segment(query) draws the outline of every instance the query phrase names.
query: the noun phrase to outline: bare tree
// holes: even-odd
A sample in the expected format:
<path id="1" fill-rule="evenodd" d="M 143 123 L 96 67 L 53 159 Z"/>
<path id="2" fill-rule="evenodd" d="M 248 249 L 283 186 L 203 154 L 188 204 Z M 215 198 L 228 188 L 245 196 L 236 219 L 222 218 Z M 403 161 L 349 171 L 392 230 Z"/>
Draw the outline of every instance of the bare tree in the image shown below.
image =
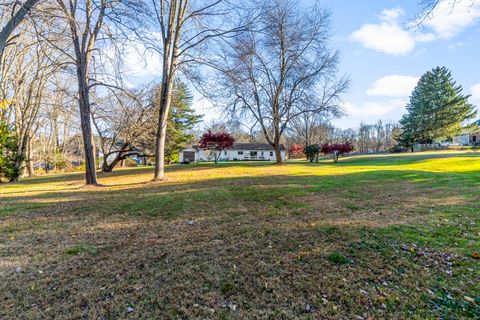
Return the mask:
<path id="1" fill-rule="evenodd" d="M 202 51 L 207 47 L 210 42 L 238 32 L 244 28 L 241 19 L 231 17 L 235 11 L 232 2 L 225 0 L 152 0 L 154 22 L 156 27 L 160 32 L 160 38 L 148 39 L 151 48 L 161 55 L 162 72 L 161 87 L 159 102 L 160 106 L 159 110 L 155 149 L 155 171 L 153 181 L 165 180 L 165 141 L 167 133 L 168 116 L 172 99 L 172 92 L 175 78 L 180 70 L 184 71 L 193 64 L 204 63 Z"/>
<path id="2" fill-rule="evenodd" d="M 337 114 L 341 112 L 339 104 L 341 95 L 348 88 L 349 82 L 346 78 L 336 79 L 337 67 L 340 53 L 331 51 L 328 47 L 329 30 L 330 26 L 330 13 L 317 5 L 303 9 L 296 1 L 276 0 L 266 4 L 256 24 L 255 29 L 235 37 L 221 55 L 222 64 L 217 81 L 219 86 L 216 91 L 221 93 L 214 98 L 221 104 L 226 105 L 230 112 L 250 123 L 252 127 L 259 125 L 268 143 L 274 147 L 277 163 L 281 163 L 280 143 L 282 136 L 293 119 L 308 113 Z"/>
<path id="3" fill-rule="evenodd" d="M 18 143 L 17 152 L 17 159 L 15 165 L 19 173 L 24 167 L 26 162 L 29 174 L 33 174 L 31 157 L 32 153 L 32 138 L 38 128 L 39 116 L 42 108 L 48 102 L 51 91 L 49 87 L 49 82 L 52 76 L 62 66 L 59 53 L 49 46 L 47 42 L 39 40 L 35 37 L 33 25 L 28 23 L 22 31 L 16 35 L 15 46 L 9 46 L 5 48 L 0 69 L 1 78 L 0 85 L 0 101 L 11 100 L 11 112 L 9 121 L 15 125 Z M 52 24 L 45 23 L 44 30 L 47 34 L 52 28 Z M 12 177 L 12 181 L 16 181 L 19 177 Z"/>
<path id="4" fill-rule="evenodd" d="M 384 124 L 382 120 L 377 121 L 373 126 L 374 128 L 373 137 L 373 147 L 374 151 L 378 153 L 378 152 L 382 151 L 382 146 L 384 145 L 385 137 L 386 134 Z"/>
<path id="5" fill-rule="evenodd" d="M 358 130 L 358 151 L 361 153 L 369 153 L 371 149 L 372 136 L 373 126 L 362 122 Z"/>
<path id="6" fill-rule="evenodd" d="M 313 144 L 322 144 L 328 141 L 330 131 L 332 127 L 326 116 L 321 113 L 305 113 L 293 119 L 289 127 L 290 138 L 293 139 L 293 143 L 299 144 L 305 146 Z"/>
<path id="7" fill-rule="evenodd" d="M 99 85 L 108 85 L 97 81 L 95 74 L 91 69 L 95 55 L 99 55 L 100 49 L 106 46 L 107 41 L 113 42 L 115 28 L 131 27 L 132 23 L 138 19 L 137 15 L 140 15 L 141 2 L 134 0 L 80 0 L 57 0 L 59 8 L 59 15 L 67 25 L 67 33 L 72 51 L 63 51 L 74 65 L 78 86 L 78 103 L 80 114 L 80 120 L 83 139 L 86 169 L 86 185 L 97 185 L 95 154 L 95 146 L 91 122 L 91 106 L 90 97 L 92 88 Z M 114 29 L 109 27 L 115 25 Z"/>
<path id="8" fill-rule="evenodd" d="M 11 13 L 9 18 L 6 23 L 0 31 L 0 62 L 2 57 L 4 49 L 14 31 L 24 19 L 25 17 L 40 0 L 27 0 L 23 3 L 17 1 L 13 1 L 9 4 L 1 4 L 5 7 L 2 10 L 8 11 L 8 7 L 6 6 L 11 6 Z"/>
<path id="9" fill-rule="evenodd" d="M 415 20 L 413 25 L 416 26 L 420 25 L 426 21 L 432 18 L 435 14 L 435 10 L 443 4 L 449 6 L 451 11 L 453 11 L 459 2 L 469 3 L 467 7 L 471 7 L 475 6 L 478 2 L 478 0 L 421 0 L 418 2 L 422 8 L 420 12 L 417 16 Z"/>
<path id="10" fill-rule="evenodd" d="M 153 103 L 153 98 L 148 96 L 150 92 L 147 88 L 145 91 L 128 92 L 122 91 L 108 96 L 101 99 L 96 99 L 95 103 L 92 109 L 92 119 L 100 140 L 100 148 L 102 152 L 103 159 L 102 172 L 111 172 L 118 163 L 132 156 L 146 157 L 151 155 L 146 154 L 143 141 L 146 135 L 153 131 L 154 122 L 155 107 Z"/>

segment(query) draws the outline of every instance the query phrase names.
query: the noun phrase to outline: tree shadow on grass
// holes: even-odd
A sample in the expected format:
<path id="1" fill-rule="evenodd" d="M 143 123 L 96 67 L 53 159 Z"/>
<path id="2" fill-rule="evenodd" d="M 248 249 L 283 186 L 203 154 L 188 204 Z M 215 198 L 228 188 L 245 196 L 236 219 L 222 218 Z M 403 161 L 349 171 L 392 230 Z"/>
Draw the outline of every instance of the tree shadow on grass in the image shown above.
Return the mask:
<path id="1" fill-rule="evenodd" d="M 262 176 L 248 175 L 237 177 L 211 178 L 189 182 L 169 181 L 162 183 L 139 182 L 120 189 L 107 186 L 100 188 L 87 189 L 83 188 L 50 190 L 35 190 L 35 195 L 28 195 L 9 196 L 8 194 L 0 199 L 0 211 L 20 214 L 25 217 L 31 214 L 32 206 L 38 205 L 52 212 L 56 205 L 71 210 L 82 207 L 81 212 L 88 212 L 89 208 L 98 212 L 108 212 L 113 210 L 117 212 L 142 215 L 142 211 L 149 215 L 156 215 L 156 212 L 168 212 L 169 217 L 176 217 L 175 210 L 184 215 L 184 203 L 191 210 L 204 206 L 213 206 L 217 209 L 235 207 L 235 201 L 240 200 L 248 202 L 262 202 L 267 203 L 288 195 L 303 195 L 309 193 L 328 193 L 359 192 L 363 194 L 374 186 L 390 185 L 402 187 L 401 182 L 407 182 L 416 187 L 449 190 L 456 193 L 467 190 L 470 195 L 472 188 L 479 186 L 480 180 L 480 173 L 475 171 L 458 173 L 432 172 L 417 170 L 371 170 L 371 171 L 332 175 L 276 175 Z M 114 174 L 118 177 L 134 175 L 147 169 L 121 170 Z M 44 182 L 57 181 L 54 177 L 41 177 Z M 212 167 L 203 165 L 200 170 Z"/>
<path id="2" fill-rule="evenodd" d="M 212 308 L 217 315 L 225 311 L 233 318 L 261 318 L 267 310 L 275 310 L 287 318 L 349 318 L 352 313 L 373 315 L 377 318 L 405 318 L 414 314 L 427 318 L 442 314 L 452 318 L 472 309 L 456 310 L 452 305 L 430 309 L 434 299 L 424 294 L 429 290 L 441 293 L 453 287 L 458 291 L 450 301 L 459 302 L 471 290 L 467 286 L 459 288 L 447 275 L 450 261 L 440 252 L 432 250 L 420 256 L 402 248 L 402 230 L 361 224 L 341 224 L 310 213 L 281 215 L 272 214 L 282 208 L 271 208 L 271 212 L 263 210 L 272 203 L 293 193 L 323 196 L 343 196 L 339 191 L 366 192 L 365 185 L 352 185 L 347 181 L 361 179 L 370 184 L 379 176 L 350 174 L 338 176 L 309 176 L 293 179 L 287 176 L 228 178 L 176 185 L 155 185 L 149 196 L 160 201 L 169 193 L 173 202 L 180 202 L 195 198 L 195 211 L 186 211 L 168 219 L 161 215 L 157 218 L 147 215 L 142 220 L 122 213 L 107 217 L 95 216 L 97 209 L 104 206 L 114 211 L 116 202 L 123 201 L 144 189 L 136 187 L 114 199 L 104 199 L 104 203 L 85 203 L 93 192 L 85 191 L 81 194 L 82 201 L 91 211 L 79 212 L 70 211 L 64 223 L 71 224 L 71 228 L 60 229 L 55 225 L 20 231 L 20 239 L 12 241 L 0 254 L 13 269 L 20 264 L 23 272 L 9 272 L 8 280 L 0 284 L 0 299 L 5 306 L 2 311 L 5 317 L 35 318 L 45 316 L 124 318 L 169 318 L 173 315 L 183 318 L 212 318 Z M 406 193 L 405 202 L 413 202 L 418 193 Z M 464 281 L 473 277 L 474 271 L 467 271 L 460 275 Z M 147 205 L 169 210 L 168 205 L 154 202 Z M 128 204 L 142 202 L 142 198 L 127 200 Z M 212 202 L 218 204 L 217 211 L 208 209 Z M 221 189 L 232 195 L 221 199 Z M 239 211 L 238 203 L 246 205 L 247 211 Z M 236 311 L 223 305 L 234 302 Z M 425 232 L 419 232 L 418 237 L 426 238 Z M 33 211 L 28 219 L 36 219 Z M 440 175 L 431 175 L 432 181 Z M 198 196 L 207 191 L 205 198 Z M 410 171 L 402 174 L 412 176 Z M 307 303 L 311 309 L 305 310 Z"/>
<path id="3" fill-rule="evenodd" d="M 211 310 L 239 318 L 262 318 L 267 310 L 274 310 L 289 318 L 349 318 L 353 314 L 373 313 L 374 318 L 407 318 L 413 310 L 425 319 L 442 314 L 454 318 L 463 311 L 451 306 L 472 293 L 467 280 L 473 279 L 474 265 L 457 258 L 455 267 L 464 266 L 459 272 L 463 285 L 447 307 L 429 308 L 434 303 L 427 290 L 442 298 L 444 288 L 458 287 L 458 278 L 449 277 L 445 272 L 449 266 L 442 251 L 429 251 L 420 255 L 402 248 L 403 242 L 434 246 L 447 251 L 455 242 L 470 248 L 464 233 L 473 233 L 475 226 L 468 223 L 477 210 L 466 199 L 468 194 L 478 194 L 480 177 L 479 172 L 457 173 L 431 172 L 416 170 L 372 170 L 364 172 L 332 175 L 313 174 L 299 175 L 278 174 L 259 177 L 252 173 L 241 176 L 126 186 L 122 189 L 109 188 L 39 191 L 39 195 L 1 196 L 0 210 L 9 210 L 8 215 L 0 219 L 0 227 L 12 240 L 0 235 L 1 268 L 9 271 L 7 281 L 0 283 L 1 316 L 27 318 L 63 316 L 74 318 L 127 318 L 212 318 Z M 437 207 L 448 212 L 450 221 L 434 228 L 421 217 L 436 214 Z M 119 170 L 115 175 L 127 178 L 140 172 L 147 173 L 150 168 Z M 386 215 L 409 210 L 405 214 L 418 220 L 386 219 Z M 210 165 L 197 165 L 187 170 L 204 170 L 219 167 Z M 221 306 L 233 302 L 237 310 Z M 22 272 L 14 272 L 16 266 L 22 266 Z M 183 170 L 187 167 L 176 167 L 168 170 Z"/>
<path id="4" fill-rule="evenodd" d="M 187 164 L 174 164 L 166 166 L 166 172 L 174 172 L 187 170 L 195 172 L 206 170 L 210 170 L 218 168 L 237 167 L 258 167 L 271 165 L 275 164 L 273 162 L 261 161 L 250 161 L 246 163 L 238 161 L 236 162 L 220 162 L 216 164 L 206 162 Z M 9 187 L 51 183 L 72 182 L 82 184 L 84 177 L 84 172 L 72 172 L 68 173 L 52 174 L 44 175 L 40 175 L 30 178 L 23 178 L 18 182 L 5 184 L 2 186 Z M 98 178 L 125 176 L 130 175 L 151 173 L 153 178 L 154 166 L 140 166 L 142 167 L 124 168 L 116 168 L 113 172 L 107 173 L 101 172 L 97 172 Z"/>

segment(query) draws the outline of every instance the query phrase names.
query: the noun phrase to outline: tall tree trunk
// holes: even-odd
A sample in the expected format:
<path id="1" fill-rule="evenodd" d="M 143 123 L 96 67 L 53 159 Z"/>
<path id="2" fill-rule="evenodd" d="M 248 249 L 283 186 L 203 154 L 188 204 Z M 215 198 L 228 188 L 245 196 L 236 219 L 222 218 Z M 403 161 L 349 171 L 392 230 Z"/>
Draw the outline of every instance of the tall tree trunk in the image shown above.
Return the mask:
<path id="1" fill-rule="evenodd" d="M 112 167 L 112 170 L 108 171 L 108 167 L 109 167 L 107 160 L 107 158 L 104 154 L 102 162 L 102 172 L 110 172 L 114 169 Z"/>
<path id="2" fill-rule="evenodd" d="M 62 150 L 62 156 L 65 160 L 66 157 L 67 151 L 66 145 L 67 147 L 68 131 L 68 126 L 66 120 L 63 125 L 63 133 Z"/>
<path id="3" fill-rule="evenodd" d="M 164 79 L 162 82 L 162 87 L 160 101 L 160 107 L 158 127 L 156 136 L 155 155 L 155 171 L 153 181 L 158 181 L 165 180 L 165 175 L 164 171 L 165 167 L 165 146 L 167 127 L 169 109 L 171 104 L 172 86 L 173 79 L 168 76 L 169 75 L 164 75 Z"/>
<path id="4" fill-rule="evenodd" d="M 175 0 L 170 2 L 168 18 L 168 22 L 162 26 L 163 37 L 163 49 L 164 47 L 162 66 L 163 71 L 162 80 L 162 88 L 160 100 L 160 106 L 159 119 L 156 137 L 155 154 L 155 171 L 153 181 L 158 181 L 165 180 L 165 146 L 168 118 L 172 95 L 173 87 L 177 65 L 176 64 L 179 52 L 179 46 L 185 14 L 188 5 L 188 1 L 179 1 Z"/>
<path id="5" fill-rule="evenodd" d="M 84 147 L 86 170 L 86 185 L 97 185 L 97 179 L 95 157 L 95 148 L 91 125 L 91 117 L 89 96 L 89 89 L 87 81 L 86 70 L 83 72 L 86 68 L 81 62 L 79 67 L 77 65 L 78 87 L 79 97 L 78 97 L 80 112 L 81 127 Z"/>
<path id="6" fill-rule="evenodd" d="M 160 181 L 165 179 L 165 175 L 164 171 L 165 167 L 165 163 L 164 159 L 165 155 L 165 146 L 166 134 L 167 124 L 165 112 L 161 112 L 159 119 L 159 126 L 157 132 L 156 138 L 155 155 L 156 155 L 155 160 L 155 172 L 154 176 L 153 181 Z"/>
<path id="7" fill-rule="evenodd" d="M 21 166 L 20 171 L 21 169 L 20 177 L 26 177 L 27 175 L 27 170 L 29 159 L 29 140 L 30 140 L 27 136 L 25 144 L 25 151 L 23 161 L 21 162 Z"/>
<path id="8" fill-rule="evenodd" d="M 17 152 L 17 156 L 15 162 L 15 167 L 18 171 L 18 174 L 10 178 L 10 182 L 16 182 L 20 179 L 19 178 L 22 173 L 22 169 L 26 155 L 27 147 L 27 143 L 28 137 L 24 134 L 22 134 L 20 138 L 19 144 Z"/>
<path id="9" fill-rule="evenodd" d="M 274 129 L 275 131 L 274 141 L 273 145 L 275 153 L 276 159 L 276 164 L 281 164 L 282 162 L 281 152 L 280 147 L 280 131 L 278 127 L 279 126 L 279 122 L 278 119 Z"/>
<path id="10" fill-rule="evenodd" d="M 57 3 L 63 12 L 70 26 L 71 38 L 75 54 L 74 60 L 76 67 L 78 86 L 78 100 L 85 157 L 86 171 L 86 185 L 98 185 L 97 180 L 95 156 L 95 145 L 91 123 L 89 69 L 89 65 L 95 49 L 95 44 L 99 33 L 102 28 L 107 9 L 112 4 L 107 1 L 99 1 L 98 5 L 92 6 L 93 1 L 89 0 L 80 2 L 74 1 L 68 1 L 68 9 L 66 3 L 62 0 L 57 0 Z M 81 23 L 76 20 L 76 11 L 84 12 L 84 17 Z M 93 11 L 91 6 L 96 7 Z M 80 25 L 83 30 L 79 31 Z M 80 9 L 84 4 L 85 8 Z"/>
<path id="11" fill-rule="evenodd" d="M 29 177 L 33 177 L 35 174 L 33 166 L 33 162 L 32 160 L 33 154 L 33 150 L 31 140 L 31 138 L 28 139 L 27 152 L 27 159 L 26 163 L 27 171 Z"/>
<path id="12" fill-rule="evenodd" d="M 281 152 L 279 144 L 278 143 L 274 146 L 276 159 L 276 164 L 281 164 L 282 162 Z"/>

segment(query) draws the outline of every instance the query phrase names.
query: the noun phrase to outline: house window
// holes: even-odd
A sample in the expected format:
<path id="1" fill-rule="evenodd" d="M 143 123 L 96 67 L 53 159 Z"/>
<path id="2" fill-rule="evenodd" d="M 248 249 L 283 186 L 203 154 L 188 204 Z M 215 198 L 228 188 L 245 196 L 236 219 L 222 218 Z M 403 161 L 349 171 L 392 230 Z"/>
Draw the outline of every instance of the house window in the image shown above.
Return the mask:
<path id="1" fill-rule="evenodd" d="M 261 151 L 261 155 L 263 156 L 264 155 L 264 151 Z"/>
<path id="2" fill-rule="evenodd" d="M 227 151 L 224 151 L 224 155 L 227 155 Z"/>
<path id="3" fill-rule="evenodd" d="M 243 155 L 243 151 L 238 151 L 238 155 Z"/>
<path id="4" fill-rule="evenodd" d="M 472 141 L 475 143 L 477 140 L 477 136 L 475 135 L 473 136 L 472 137 Z"/>
<path id="5" fill-rule="evenodd" d="M 271 158 L 273 155 L 273 151 L 271 151 L 270 154 Z"/>
<path id="6" fill-rule="evenodd" d="M 251 151 L 250 154 L 251 157 L 257 157 L 257 151 Z"/>

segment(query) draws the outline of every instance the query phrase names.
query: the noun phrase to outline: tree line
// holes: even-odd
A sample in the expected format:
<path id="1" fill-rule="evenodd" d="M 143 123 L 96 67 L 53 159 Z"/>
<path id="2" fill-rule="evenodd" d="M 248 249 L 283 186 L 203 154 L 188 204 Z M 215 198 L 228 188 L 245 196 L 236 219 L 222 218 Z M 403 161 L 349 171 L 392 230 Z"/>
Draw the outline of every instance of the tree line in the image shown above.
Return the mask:
<path id="1" fill-rule="evenodd" d="M 299 146 L 307 146 L 316 145 L 321 146 L 325 144 L 340 144 L 349 143 L 357 153 L 371 153 L 388 152 L 397 145 L 396 136 L 399 133 L 400 127 L 398 123 L 394 121 L 379 120 L 372 124 L 362 123 L 355 129 L 351 128 L 343 129 L 336 127 L 322 117 L 317 120 L 308 118 L 303 120 L 298 119 L 292 126 L 285 142 L 290 146 L 294 145 Z"/>
<path id="2" fill-rule="evenodd" d="M 90 185 L 97 185 L 97 166 L 107 172 L 130 155 L 147 157 L 155 163 L 154 181 L 165 179 L 164 166 L 172 157 L 171 144 L 179 145 L 191 138 L 191 127 L 200 119 L 190 111 L 185 112 L 178 109 L 178 100 L 188 83 L 218 106 L 222 106 L 231 119 L 240 119 L 244 125 L 259 128 L 264 139 L 273 146 L 280 162 L 280 144 L 293 120 L 306 114 L 340 115 L 341 95 L 348 89 L 349 79 L 338 74 L 339 52 L 329 47 L 331 13 L 316 3 L 310 6 L 299 5 L 294 1 L 276 0 L 259 5 L 255 1 L 235 2 L 223 0 L 198 1 L 192 0 L 29 0 L 22 2 L 14 1 L 1 4 L 0 27 L 0 91 L 2 131 L 2 161 L 8 163 L 9 168 L 4 175 L 14 182 L 22 174 L 33 174 L 35 164 L 42 158 L 45 167 L 65 165 L 72 156 L 85 166 L 85 182 Z M 154 83 L 141 87 L 131 86 L 124 53 L 133 48 L 142 56 L 154 56 L 162 71 Z M 177 139 L 172 137 L 181 130 L 184 136 Z M 100 152 L 103 156 L 102 164 L 97 163 Z"/>
<path id="3" fill-rule="evenodd" d="M 459 123 L 475 116 L 465 97 L 461 95 L 461 88 L 452 83 L 447 69 L 434 71 L 425 78 L 439 79 L 449 86 L 434 97 L 413 91 L 407 114 L 398 126 L 389 122 L 362 124 L 358 130 L 333 128 L 329 123 L 333 119 L 343 116 L 342 95 L 349 89 L 349 78 L 339 73 L 340 53 L 330 46 L 331 13 L 317 2 L 307 6 L 292 0 L 273 0 L 259 4 L 255 1 L 195 0 L 28 0 L 4 2 L 0 6 L 0 117 L 1 125 L 0 152 L 1 175 L 15 182 L 21 174 L 32 175 L 40 160 L 47 171 L 50 166 L 61 167 L 74 160 L 85 165 L 85 184 L 97 185 L 97 167 L 107 172 L 130 156 L 146 158 L 155 165 L 153 181 L 165 180 L 165 164 L 171 161 L 182 144 L 193 141 L 192 129 L 201 118 L 192 111 L 192 95 L 187 87 L 192 86 L 215 105 L 223 110 L 230 126 L 246 128 L 238 131 L 239 141 L 253 137 L 274 147 L 277 163 L 281 163 L 280 148 L 281 143 L 305 145 L 328 143 L 350 143 L 359 153 L 381 152 L 393 147 L 395 139 L 403 146 L 449 137 L 462 129 Z M 140 86 L 131 84 L 126 53 L 133 50 L 150 60 L 155 59 L 161 71 L 152 83 Z M 98 161 L 100 153 L 103 157 L 101 165 Z M 435 101 L 427 108 L 426 101 Z M 430 124 L 437 120 L 437 128 Z M 440 94 L 450 97 L 442 100 Z"/>

